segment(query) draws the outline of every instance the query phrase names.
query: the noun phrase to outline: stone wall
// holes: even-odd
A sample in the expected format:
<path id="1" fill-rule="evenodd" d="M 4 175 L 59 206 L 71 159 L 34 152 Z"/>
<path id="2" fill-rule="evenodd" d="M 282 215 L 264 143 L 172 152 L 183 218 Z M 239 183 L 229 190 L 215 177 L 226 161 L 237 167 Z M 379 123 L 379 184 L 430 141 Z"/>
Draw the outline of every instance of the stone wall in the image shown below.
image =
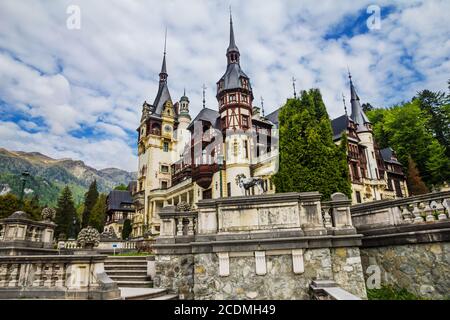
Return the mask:
<path id="1" fill-rule="evenodd" d="M 332 270 L 335 282 L 344 289 L 357 296 L 363 298 L 367 298 L 366 293 L 365 281 L 364 281 L 362 261 L 361 262 L 360 251 L 358 247 L 348 248 L 343 247 L 341 248 L 331 248 L 332 266 Z"/>
<path id="2" fill-rule="evenodd" d="M 159 287 L 168 289 L 169 292 L 179 294 L 180 299 L 194 299 L 193 290 L 193 277 L 194 259 L 192 254 L 184 254 L 182 255 L 156 255 L 155 268 L 156 274 L 154 280 L 154 287 Z"/>
<path id="3" fill-rule="evenodd" d="M 370 268 L 367 273 L 369 266 L 379 266 L 381 273 L 381 284 L 388 284 L 404 288 L 418 296 L 427 298 L 438 299 L 450 299 L 450 243 L 440 243 L 410 244 L 367 248 L 361 249 L 361 257 L 366 279 L 371 276 L 373 277 L 373 272 Z"/>
<path id="4" fill-rule="evenodd" d="M 161 213 L 162 222 L 162 231 L 155 244 L 156 264 L 155 287 L 165 288 L 179 295 L 180 299 L 214 299 L 218 300 L 239 299 L 310 299 L 312 295 L 311 284 L 316 280 L 330 283 L 346 294 L 341 296 L 366 299 L 366 293 L 358 247 L 361 245 L 361 237 L 352 226 L 349 207 L 350 201 L 342 194 L 334 194 L 330 202 L 321 204 L 319 193 L 309 192 L 215 199 L 199 201 L 198 212 L 171 212 L 169 207 Z"/>
<path id="5" fill-rule="evenodd" d="M 256 275 L 256 261 L 253 252 L 239 252 L 229 256 L 229 276 L 219 276 L 219 259 L 217 253 L 202 253 L 191 255 L 171 255 L 157 256 L 157 266 L 155 282 L 155 286 L 167 288 L 174 292 L 179 293 L 181 299 L 218 300 L 238 299 L 236 300 L 259 299 L 306 300 L 310 298 L 310 285 L 313 280 L 333 280 L 344 289 L 361 298 L 365 299 L 366 295 L 359 252 L 358 248 L 320 248 L 316 249 L 305 249 L 303 253 L 304 272 L 294 274 L 292 256 L 291 252 L 281 251 L 266 252 L 266 275 Z"/>
<path id="6" fill-rule="evenodd" d="M 361 258 L 365 276 L 369 287 L 386 284 L 406 289 L 418 296 L 435 299 L 446 299 L 450 297 L 450 191 L 431 193 L 407 198 L 362 204 L 351 207 L 352 220 L 358 232 L 362 234 Z"/>

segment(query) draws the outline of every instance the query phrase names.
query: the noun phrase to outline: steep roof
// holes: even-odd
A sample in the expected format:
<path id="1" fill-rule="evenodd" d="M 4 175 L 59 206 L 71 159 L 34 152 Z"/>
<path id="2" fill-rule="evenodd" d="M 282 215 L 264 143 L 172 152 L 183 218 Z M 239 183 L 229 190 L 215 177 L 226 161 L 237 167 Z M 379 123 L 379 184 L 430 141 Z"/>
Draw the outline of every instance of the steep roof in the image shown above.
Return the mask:
<path id="1" fill-rule="evenodd" d="M 130 208 L 125 208 L 122 206 L 127 205 L 131 205 L 133 204 L 133 200 L 130 191 L 118 190 L 112 190 L 109 194 L 107 198 L 107 211 L 111 210 L 128 211 L 134 211 L 134 209 Z"/>
<path id="2" fill-rule="evenodd" d="M 346 114 L 332 120 L 331 121 L 332 128 L 333 132 L 333 138 L 334 140 L 341 137 L 342 133 L 347 130 L 349 118 Z"/>
<path id="3" fill-rule="evenodd" d="M 364 131 L 365 125 L 366 123 L 370 123 L 369 119 L 368 118 L 364 112 L 360 104 L 360 99 L 356 92 L 355 88 L 352 81 L 351 75 L 349 74 L 350 81 L 351 101 L 351 110 L 352 108 L 351 118 L 357 125 L 358 123 L 358 127 L 357 131 Z"/>
<path id="4" fill-rule="evenodd" d="M 279 113 L 281 109 L 281 108 L 278 109 L 269 114 L 264 118 L 268 119 L 271 122 L 277 126 L 278 126 L 278 121 Z"/>
<path id="5" fill-rule="evenodd" d="M 154 108 L 154 113 L 159 116 L 162 114 L 164 104 L 167 100 L 172 101 L 169 90 L 167 84 L 167 82 L 162 82 L 159 87 L 157 95 L 153 104 Z"/>
<path id="6" fill-rule="evenodd" d="M 194 123 L 197 121 L 206 121 L 210 123 L 214 128 L 221 129 L 220 126 L 220 115 L 218 111 L 207 108 L 203 108 L 189 125 L 187 129 L 189 130 L 194 127 Z"/>
<path id="7" fill-rule="evenodd" d="M 232 64 L 228 64 L 227 69 L 224 75 L 220 78 L 219 82 L 222 81 L 224 82 L 224 86 L 222 87 L 220 91 L 225 90 L 233 89 L 242 88 L 242 84 L 240 80 L 242 78 L 244 78 L 248 80 L 248 90 L 250 91 L 252 90 L 249 78 L 242 70 L 239 64 L 235 63 L 230 63 Z"/>
<path id="8" fill-rule="evenodd" d="M 401 164 L 397 159 L 395 155 L 394 151 L 392 148 L 388 147 L 380 150 L 381 155 L 384 161 L 387 162 L 395 164 L 401 165 Z"/>

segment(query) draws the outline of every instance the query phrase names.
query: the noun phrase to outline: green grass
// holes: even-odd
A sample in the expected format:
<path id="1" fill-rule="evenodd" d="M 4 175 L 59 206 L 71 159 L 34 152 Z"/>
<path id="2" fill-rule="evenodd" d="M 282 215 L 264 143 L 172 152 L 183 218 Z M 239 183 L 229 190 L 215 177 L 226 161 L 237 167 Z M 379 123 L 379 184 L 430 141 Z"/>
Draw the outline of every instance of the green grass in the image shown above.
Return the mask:
<path id="1" fill-rule="evenodd" d="M 403 288 L 397 288 L 393 286 L 385 286 L 380 287 L 380 289 L 367 289 L 368 300 L 425 300 L 425 298 L 419 297 Z"/>

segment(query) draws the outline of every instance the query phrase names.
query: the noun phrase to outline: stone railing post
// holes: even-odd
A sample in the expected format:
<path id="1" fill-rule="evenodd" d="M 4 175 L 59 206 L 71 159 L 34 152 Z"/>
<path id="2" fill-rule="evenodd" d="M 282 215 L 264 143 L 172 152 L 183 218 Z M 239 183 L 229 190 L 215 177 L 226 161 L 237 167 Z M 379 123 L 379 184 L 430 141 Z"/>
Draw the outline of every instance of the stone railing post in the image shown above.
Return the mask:
<path id="1" fill-rule="evenodd" d="M 197 232 L 199 234 L 213 234 L 218 232 L 217 210 L 215 206 L 203 206 L 198 204 Z"/>
<path id="2" fill-rule="evenodd" d="M 300 221 L 300 225 L 302 229 L 306 235 L 322 235 L 327 233 L 322 216 L 321 204 L 320 200 L 321 194 L 317 192 L 308 192 L 300 195 L 299 203 Z"/>
<path id="3" fill-rule="evenodd" d="M 350 211 L 351 200 L 347 196 L 342 193 L 335 193 L 331 195 L 331 202 L 332 219 L 335 230 L 355 230 L 352 221 Z"/>
<path id="4" fill-rule="evenodd" d="M 183 234 L 183 217 L 179 217 L 178 220 L 177 227 L 177 231 L 176 235 L 178 236 L 182 236 Z"/>
<path id="5" fill-rule="evenodd" d="M 194 235 L 194 217 L 188 217 L 188 222 L 189 220 L 187 234 L 190 235 Z"/>
<path id="6" fill-rule="evenodd" d="M 176 230 L 175 219 L 173 218 L 165 218 L 163 219 L 162 220 L 162 225 L 160 237 L 172 237 L 176 235 Z"/>

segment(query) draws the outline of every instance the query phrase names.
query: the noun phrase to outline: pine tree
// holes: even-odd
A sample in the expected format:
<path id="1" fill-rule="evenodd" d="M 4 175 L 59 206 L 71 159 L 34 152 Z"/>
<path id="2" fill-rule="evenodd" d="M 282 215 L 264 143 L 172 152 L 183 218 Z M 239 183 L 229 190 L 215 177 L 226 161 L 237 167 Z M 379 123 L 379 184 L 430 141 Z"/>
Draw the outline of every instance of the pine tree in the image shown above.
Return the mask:
<path id="1" fill-rule="evenodd" d="M 89 222 L 89 218 L 92 210 L 98 198 L 99 194 L 97 190 L 97 186 L 96 181 L 95 179 L 90 185 L 89 189 L 85 194 L 84 205 L 84 209 L 82 217 L 82 228 L 84 228 L 88 226 Z"/>
<path id="2" fill-rule="evenodd" d="M 5 218 L 9 216 L 13 213 L 21 209 L 20 202 L 20 201 L 17 196 L 11 193 L 6 193 L 8 194 L 2 195 L 0 197 L 0 218 Z"/>
<path id="3" fill-rule="evenodd" d="M 413 159 L 409 156 L 408 161 L 407 181 L 409 192 L 410 190 L 411 195 L 416 195 L 425 194 L 429 192 L 429 190 L 423 181 L 417 168 L 416 164 Z"/>
<path id="4" fill-rule="evenodd" d="M 347 162 L 346 147 L 345 141 L 341 146 L 334 145 L 331 123 L 319 89 L 312 89 L 307 92 L 303 90 L 300 99 L 288 99 L 285 105 L 281 108 L 279 116 L 279 142 L 280 156 L 279 171 L 274 175 L 273 179 L 277 192 L 291 192 L 320 191 L 324 199 L 329 199 L 334 192 L 341 192 L 350 197 L 351 191 Z"/>
<path id="5" fill-rule="evenodd" d="M 41 213 L 43 208 L 39 203 L 39 199 L 38 195 L 35 194 L 31 199 L 25 199 L 24 201 L 24 205 L 23 210 L 28 214 L 29 214 L 32 219 L 37 221 L 41 219 Z"/>
<path id="6" fill-rule="evenodd" d="M 78 224 L 78 220 L 76 218 L 76 213 L 71 191 L 67 185 L 62 191 L 57 203 L 55 222 L 57 225 L 55 232 L 55 236 L 65 235 L 67 237 L 75 237 L 79 230 Z M 73 223 L 75 219 L 75 224 Z"/>
<path id="7" fill-rule="evenodd" d="M 122 232 L 122 238 L 123 240 L 127 240 L 129 237 L 132 231 L 132 226 L 131 221 L 130 219 L 126 219 L 124 222 Z"/>
<path id="8" fill-rule="evenodd" d="M 100 194 L 93 208 L 89 218 L 89 225 L 97 229 L 100 233 L 103 232 L 105 222 L 106 214 L 106 195 L 104 194 Z"/>

